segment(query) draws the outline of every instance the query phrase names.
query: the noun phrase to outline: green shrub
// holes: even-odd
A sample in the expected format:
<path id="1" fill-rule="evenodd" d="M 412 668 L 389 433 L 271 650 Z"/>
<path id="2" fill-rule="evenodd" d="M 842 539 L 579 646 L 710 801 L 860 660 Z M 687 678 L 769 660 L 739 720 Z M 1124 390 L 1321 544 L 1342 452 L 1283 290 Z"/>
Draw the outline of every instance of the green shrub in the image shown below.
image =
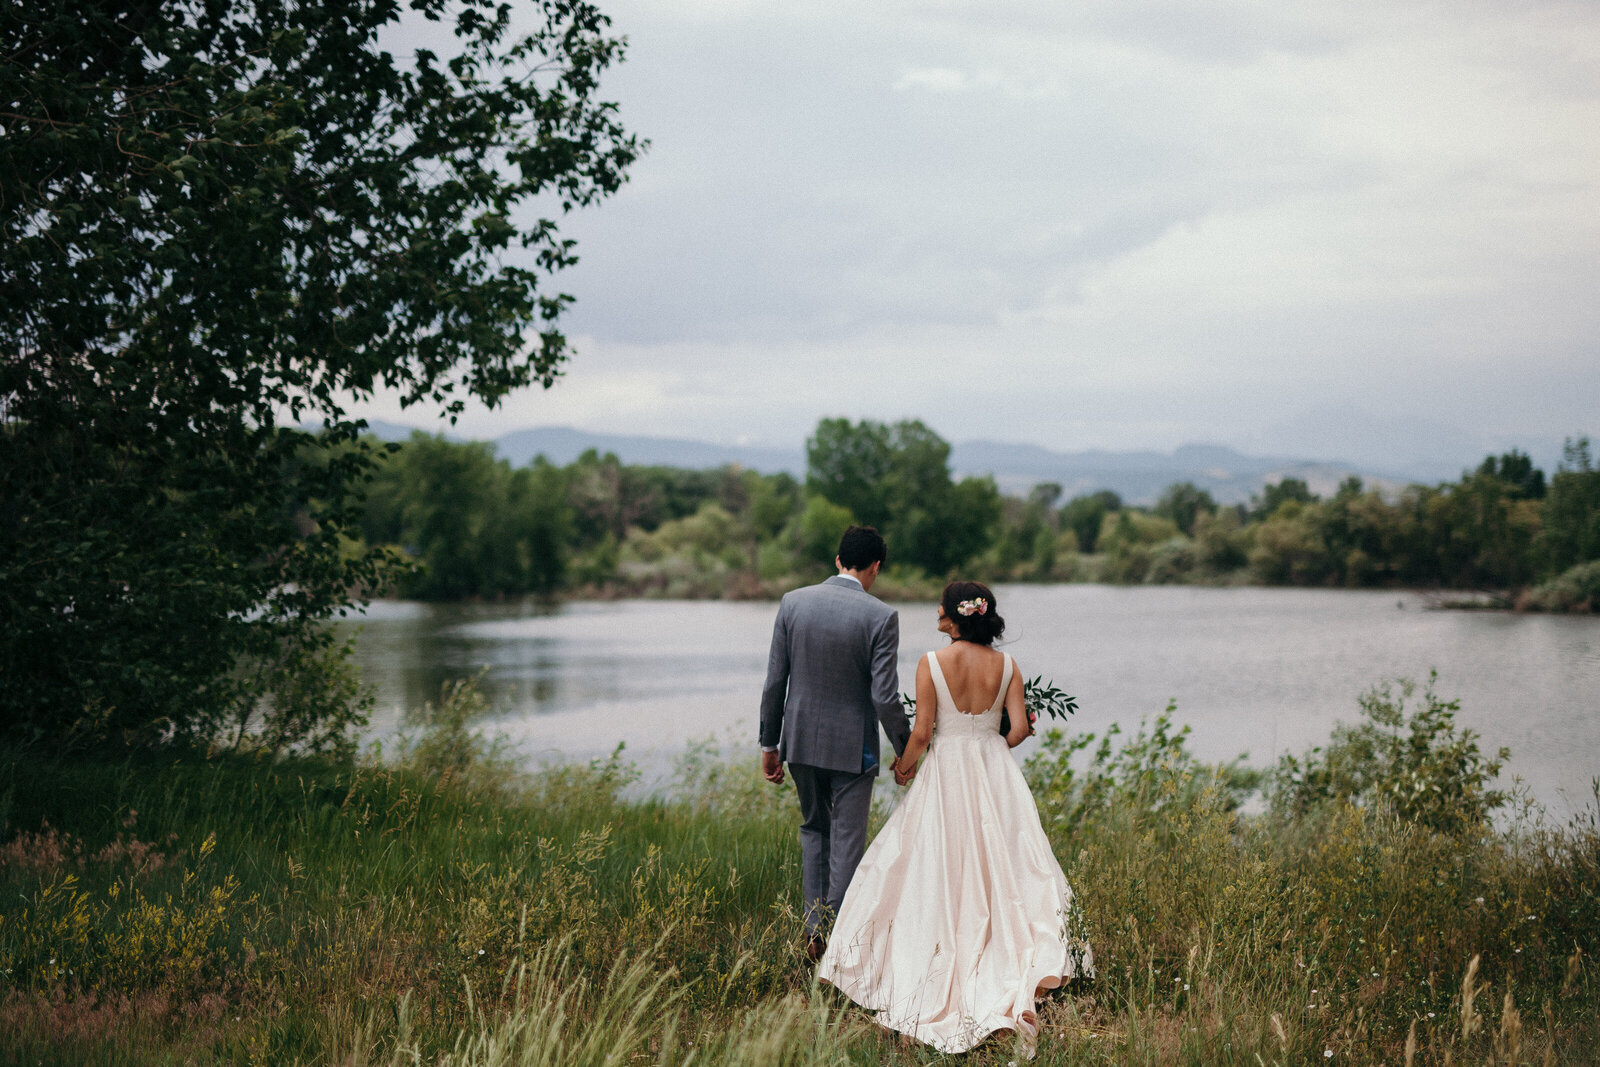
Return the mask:
<path id="1" fill-rule="evenodd" d="M 1492 813 L 1507 802 L 1507 793 L 1489 788 L 1511 753 L 1503 747 L 1491 758 L 1480 751 L 1476 731 L 1455 725 L 1460 701 L 1440 699 L 1435 692 L 1436 673 L 1431 675 L 1422 695 L 1422 706 L 1408 715 L 1406 703 L 1417 694 L 1414 681 L 1383 682 L 1359 698 L 1365 722 L 1355 725 L 1338 724 L 1327 748 L 1318 747 L 1303 756 L 1284 755 L 1271 775 L 1270 797 L 1273 814 L 1290 821 L 1313 817 L 1344 802 L 1365 806 L 1386 805 L 1400 817 L 1448 835 L 1485 831 Z"/>
<path id="2" fill-rule="evenodd" d="M 1534 610 L 1565 612 L 1600 612 L 1600 559 L 1575 565 L 1548 581 L 1536 587 L 1530 592 L 1525 606 Z"/>

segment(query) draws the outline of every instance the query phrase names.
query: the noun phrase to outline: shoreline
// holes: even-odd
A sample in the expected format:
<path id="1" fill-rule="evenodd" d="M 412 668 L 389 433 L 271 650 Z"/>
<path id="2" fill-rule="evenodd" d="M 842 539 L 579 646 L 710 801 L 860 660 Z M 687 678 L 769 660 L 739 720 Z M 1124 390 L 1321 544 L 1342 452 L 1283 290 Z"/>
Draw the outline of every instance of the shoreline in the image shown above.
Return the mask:
<path id="1" fill-rule="evenodd" d="M 1510 591 L 1495 591 L 1400 585 L 1368 586 L 1306 585 L 1221 581 L 1121 582 L 1090 580 L 1036 580 L 1012 578 L 987 581 L 994 586 L 1054 587 L 1075 586 L 1127 589 L 1150 588 L 1243 589 L 1344 593 L 1390 593 L 1414 596 L 1427 601 L 1422 610 L 1492 612 L 1521 615 L 1600 615 L 1600 603 L 1581 602 L 1567 607 L 1541 605 L 1530 596 L 1532 586 Z M 752 593 L 746 585 L 712 591 L 674 591 L 665 585 L 646 587 L 592 584 L 552 596 L 538 595 L 428 599 L 382 595 L 370 597 L 366 603 L 458 605 L 531 603 L 552 607 L 570 603 L 607 603 L 633 600 L 656 601 L 777 603 L 786 592 L 810 583 L 771 583 Z M 893 583 L 880 578 L 872 594 L 885 601 L 901 603 L 936 603 L 943 583 Z"/>

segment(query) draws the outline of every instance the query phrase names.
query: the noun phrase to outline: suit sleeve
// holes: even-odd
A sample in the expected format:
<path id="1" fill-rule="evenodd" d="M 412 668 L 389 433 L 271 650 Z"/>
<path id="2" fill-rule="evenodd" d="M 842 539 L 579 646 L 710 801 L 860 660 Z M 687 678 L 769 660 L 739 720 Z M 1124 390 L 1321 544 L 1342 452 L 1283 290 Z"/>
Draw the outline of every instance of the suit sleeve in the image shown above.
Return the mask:
<path id="1" fill-rule="evenodd" d="M 910 726 L 899 691 L 898 660 L 898 612 L 890 612 L 875 636 L 872 648 L 872 699 L 878 718 L 897 756 L 903 752 L 910 735 Z"/>
<path id="2" fill-rule="evenodd" d="M 779 746 L 790 673 L 788 638 L 788 603 L 786 599 L 781 605 L 775 621 L 766 678 L 762 693 L 760 711 L 759 742 L 763 748 Z"/>

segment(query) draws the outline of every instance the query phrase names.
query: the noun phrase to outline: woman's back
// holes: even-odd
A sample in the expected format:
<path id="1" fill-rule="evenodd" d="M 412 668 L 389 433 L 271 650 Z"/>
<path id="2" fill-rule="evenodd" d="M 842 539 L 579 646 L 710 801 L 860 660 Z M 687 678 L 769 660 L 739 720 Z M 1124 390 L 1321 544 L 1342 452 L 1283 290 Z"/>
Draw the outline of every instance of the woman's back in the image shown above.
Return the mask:
<path id="1" fill-rule="evenodd" d="M 1005 655 L 992 648 L 957 640 L 935 654 L 951 697 L 957 709 L 968 714 L 980 714 L 988 710 L 995 700 L 1003 676 Z"/>

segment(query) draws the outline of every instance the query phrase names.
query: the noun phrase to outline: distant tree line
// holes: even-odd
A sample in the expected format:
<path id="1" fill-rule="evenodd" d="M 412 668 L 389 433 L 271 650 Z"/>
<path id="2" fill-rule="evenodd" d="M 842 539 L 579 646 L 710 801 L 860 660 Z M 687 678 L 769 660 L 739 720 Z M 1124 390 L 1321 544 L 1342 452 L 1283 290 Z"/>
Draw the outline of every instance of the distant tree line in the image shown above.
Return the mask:
<path id="1" fill-rule="evenodd" d="M 1549 478 L 1518 450 L 1489 458 L 1455 482 L 1384 492 L 1351 477 L 1324 499 L 1297 478 L 1283 478 L 1246 504 L 1223 505 L 1189 481 L 1172 484 L 1151 507 L 1132 506 L 1104 489 L 1065 500 L 1059 484 L 1038 483 L 1025 496 L 1003 495 L 990 478 L 953 478 L 949 444 L 918 420 L 894 423 L 824 419 L 808 440 L 806 478 L 725 467 L 713 471 L 630 465 L 592 450 L 564 467 L 540 459 L 515 468 L 484 443 L 454 443 L 420 433 L 398 448 L 371 484 L 361 530 L 367 547 L 391 547 L 414 563 L 395 591 L 425 599 L 494 598 L 527 595 L 771 596 L 827 573 L 838 534 L 852 520 L 882 529 L 890 550 L 883 588 L 888 595 L 926 596 L 954 572 L 999 581 L 1079 581 L 1369 587 L 1405 586 L 1488 591 L 1524 606 L 1565 610 L 1600 605 L 1600 477 L 1587 438 L 1569 442 L 1559 469 Z"/>

